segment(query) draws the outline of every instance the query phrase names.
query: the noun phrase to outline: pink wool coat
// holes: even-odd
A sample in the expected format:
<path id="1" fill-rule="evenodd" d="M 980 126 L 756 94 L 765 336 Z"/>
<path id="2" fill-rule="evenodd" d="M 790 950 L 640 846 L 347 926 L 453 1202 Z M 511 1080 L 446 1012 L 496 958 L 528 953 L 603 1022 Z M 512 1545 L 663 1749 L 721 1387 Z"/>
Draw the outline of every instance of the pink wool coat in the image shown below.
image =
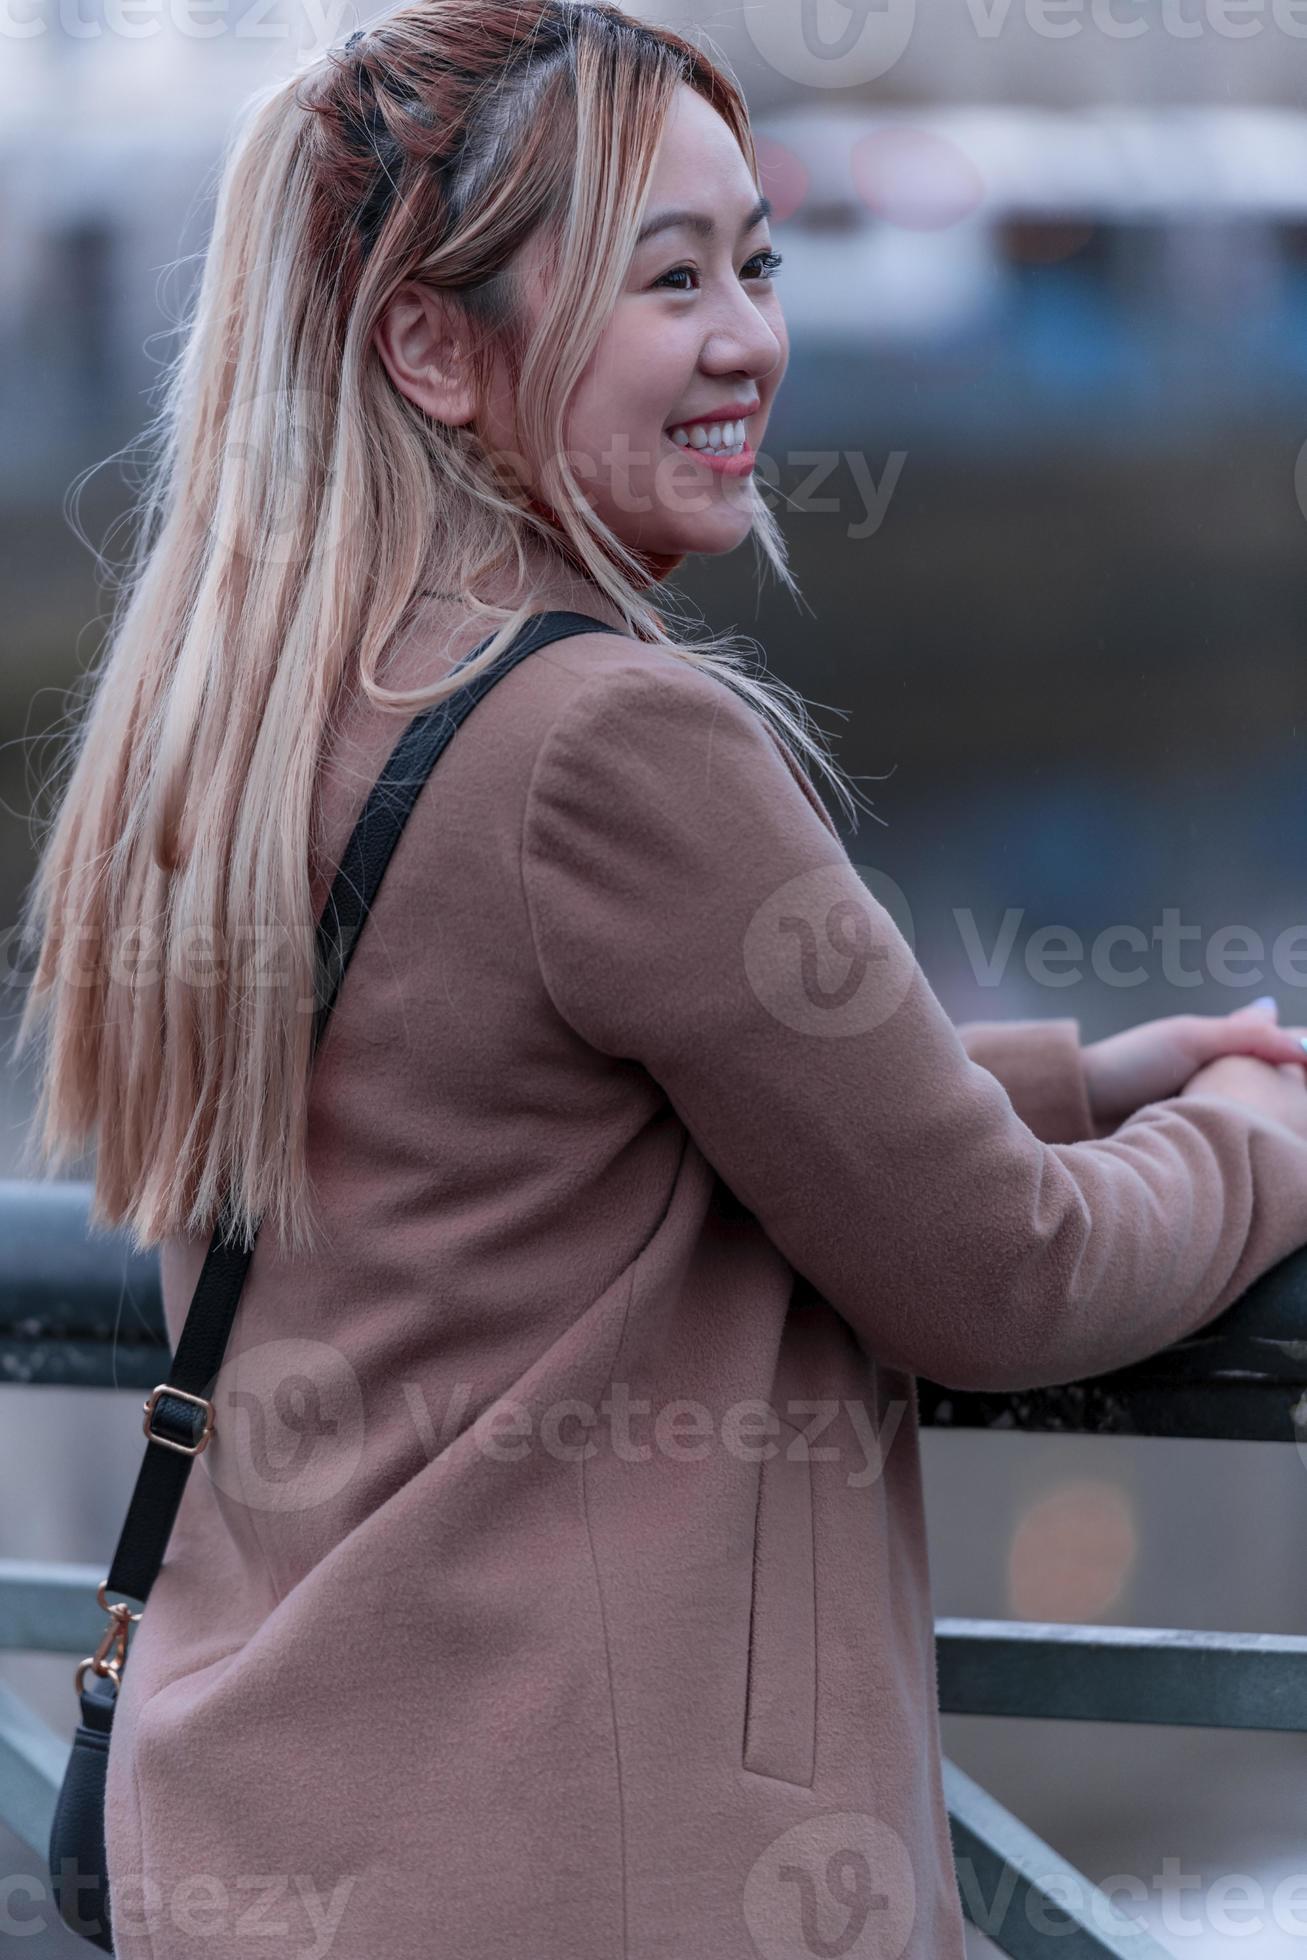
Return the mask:
<path id="1" fill-rule="evenodd" d="M 312 1077 L 309 1153 L 328 1241 L 320 1254 L 290 1258 L 259 1238 L 216 1397 L 218 1437 L 193 1468 L 166 1561 L 132 1641 L 109 1759 L 107 1837 L 119 1960 L 283 1960 L 785 1960 L 826 1951 L 872 1960 L 962 1960 L 963 1931 L 941 1783 L 933 1631 L 913 1377 L 994 1389 L 1064 1382 L 1144 1358 L 1208 1321 L 1307 1236 L 1307 1141 L 1214 1095 L 1156 1102 L 1095 1142 L 1074 1019 L 955 1026 L 767 727 L 727 686 L 659 649 L 593 634 L 532 653 L 475 709 L 418 800 L 347 975 Z M 323 776 L 323 833 L 336 854 L 403 724 L 355 703 Z M 163 1247 L 164 1310 L 175 1344 L 206 1248 L 198 1238 Z"/>

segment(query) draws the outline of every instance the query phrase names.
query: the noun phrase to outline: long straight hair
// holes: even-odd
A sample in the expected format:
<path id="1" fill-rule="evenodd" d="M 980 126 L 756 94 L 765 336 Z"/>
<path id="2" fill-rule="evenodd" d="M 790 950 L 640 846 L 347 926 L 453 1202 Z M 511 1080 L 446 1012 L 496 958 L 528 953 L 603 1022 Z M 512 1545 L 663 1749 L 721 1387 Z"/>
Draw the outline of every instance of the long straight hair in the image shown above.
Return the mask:
<path id="1" fill-rule="evenodd" d="M 563 549 L 614 604 L 631 633 L 719 676 L 767 719 L 795 764 L 816 763 L 851 813 L 852 798 L 793 689 L 749 669 L 736 641 L 672 634 L 652 598 L 647 570 L 590 508 L 564 454 L 567 404 L 624 286 L 660 140 L 678 84 L 689 83 L 725 117 L 758 183 L 758 166 L 743 99 L 729 77 L 682 37 L 579 0 L 420 0 L 251 97 L 222 165 L 202 278 L 147 438 L 155 451 L 135 511 L 133 544 L 20 923 L 20 943 L 36 960 L 14 1052 L 43 1024 L 47 1037 L 29 1147 L 53 1170 L 94 1142 L 93 1224 L 126 1227 L 138 1249 L 223 1222 L 248 1244 L 262 1219 L 294 1250 L 318 1244 L 319 1225 L 305 1162 L 315 983 L 315 776 L 345 690 L 407 718 L 495 660 L 533 608 L 491 608 L 470 593 L 487 568 L 523 570 L 529 534 Z M 487 378 L 497 349 L 513 377 L 526 449 L 546 467 L 554 525 L 514 494 L 471 430 L 435 424 L 394 388 L 370 339 L 390 294 L 411 278 L 456 295 L 475 329 L 477 373 Z M 419 692 L 393 693 L 378 678 L 385 653 L 413 622 L 433 575 L 494 632 L 481 658 Z M 524 332 L 512 280 L 514 255 L 543 226 L 555 243 L 556 274 L 535 331 Z M 754 540 L 792 591 L 780 531 L 753 485 Z M 261 976 L 274 939 L 276 984 L 246 984 L 240 954 L 254 948 Z"/>

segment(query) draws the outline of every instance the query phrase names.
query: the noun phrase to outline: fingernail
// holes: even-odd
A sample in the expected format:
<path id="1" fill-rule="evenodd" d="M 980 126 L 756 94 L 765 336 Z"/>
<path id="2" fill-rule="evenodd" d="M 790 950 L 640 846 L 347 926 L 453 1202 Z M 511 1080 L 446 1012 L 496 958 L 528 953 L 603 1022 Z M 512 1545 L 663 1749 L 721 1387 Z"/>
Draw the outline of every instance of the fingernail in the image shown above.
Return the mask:
<path id="1" fill-rule="evenodd" d="M 1278 1003 L 1275 997 L 1270 995 L 1264 995 L 1256 999 L 1252 1004 L 1254 1008 L 1278 1012 Z"/>
<path id="2" fill-rule="evenodd" d="M 1307 1051 L 1307 1036 L 1300 1037 L 1300 1043 L 1304 1050 Z"/>

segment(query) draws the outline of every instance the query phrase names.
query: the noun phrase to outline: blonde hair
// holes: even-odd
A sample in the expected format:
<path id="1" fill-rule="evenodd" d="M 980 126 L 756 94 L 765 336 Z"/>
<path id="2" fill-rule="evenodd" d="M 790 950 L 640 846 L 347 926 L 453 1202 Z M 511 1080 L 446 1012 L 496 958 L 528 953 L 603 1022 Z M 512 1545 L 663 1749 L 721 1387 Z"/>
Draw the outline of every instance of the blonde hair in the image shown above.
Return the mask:
<path id="1" fill-rule="evenodd" d="M 765 716 L 791 756 L 820 766 L 850 813 L 853 802 L 796 694 L 775 678 L 746 672 L 737 642 L 669 633 L 640 562 L 590 509 L 564 455 L 566 405 L 624 285 L 662 130 L 679 83 L 698 89 L 728 122 L 759 181 L 746 107 L 733 82 L 690 43 L 604 6 L 565 0 L 421 0 L 252 98 L 222 169 L 203 277 L 149 434 L 157 448 L 136 510 L 132 551 L 21 922 L 20 941 L 38 956 L 14 1051 L 48 1023 L 32 1142 L 52 1169 L 95 1141 L 92 1224 L 127 1227 L 138 1249 L 224 1221 L 248 1244 L 263 1217 L 295 1249 L 318 1241 L 305 1149 L 317 923 L 311 908 L 315 774 L 345 688 L 407 718 L 497 658 L 533 607 L 491 608 L 470 591 L 485 571 L 522 565 L 528 533 L 563 548 L 619 610 L 631 633 L 715 673 Z M 436 424 L 394 388 L 371 338 L 389 295 L 407 278 L 453 293 L 479 328 L 478 373 L 498 348 L 509 364 L 528 450 L 546 463 L 555 529 L 510 492 L 470 429 Z M 385 653 L 412 622 L 432 574 L 495 630 L 482 658 L 419 694 L 390 692 L 377 677 Z M 229 949 L 265 943 L 271 922 L 290 957 L 284 985 L 240 987 L 220 975 L 199 986 L 180 970 L 195 939 Z M 556 234 L 556 278 L 534 332 L 522 334 L 512 281 L 514 255 L 541 226 Z M 781 535 L 755 487 L 753 538 L 792 592 Z M 155 954 L 122 979 L 126 948 Z"/>

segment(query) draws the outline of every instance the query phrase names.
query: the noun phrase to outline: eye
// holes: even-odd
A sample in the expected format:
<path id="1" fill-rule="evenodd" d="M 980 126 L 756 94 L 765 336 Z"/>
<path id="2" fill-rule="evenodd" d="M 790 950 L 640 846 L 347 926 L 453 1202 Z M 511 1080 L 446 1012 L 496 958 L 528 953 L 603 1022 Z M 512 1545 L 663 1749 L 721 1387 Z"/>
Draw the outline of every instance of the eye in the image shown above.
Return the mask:
<path id="1" fill-rule="evenodd" d="M 783 255 L 769 249 L 754 255 L 742 269 L 742 277 L 752 267 L 758 267 L 753 282 L 767 282 L 774 278 L 783 261 Z M 653 289 L 662 289 L 685 292 L 693 289 L 683 286 L 669 286 L 668 282 L 683 277 L 697 277 L 697 268 L 690 265 L 683 265 L 672 269 L 655 281 Z"/>
<path id="2" fill-rule="evenodd" d="M 775 277 L 783 262 L 783 255 L 771 250 L 764 250 L 749 261 L 749 265 L 758 265 L 760 269 L 758 277 L 763 280 L 769 280 Z"/>

